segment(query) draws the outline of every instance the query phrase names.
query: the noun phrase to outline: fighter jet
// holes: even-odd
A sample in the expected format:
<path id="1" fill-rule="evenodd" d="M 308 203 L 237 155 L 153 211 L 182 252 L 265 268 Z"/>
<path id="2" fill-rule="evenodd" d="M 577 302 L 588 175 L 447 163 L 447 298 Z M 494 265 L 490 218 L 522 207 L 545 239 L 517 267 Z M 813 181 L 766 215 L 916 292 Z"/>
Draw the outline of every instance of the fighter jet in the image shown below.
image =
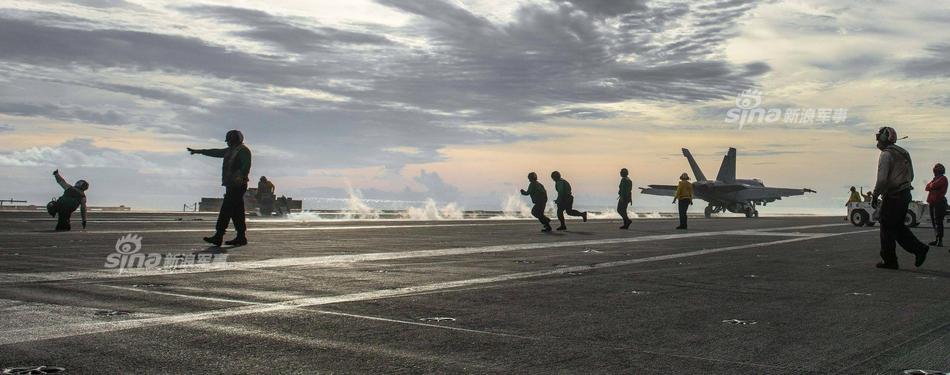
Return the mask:
<path id="1" fill-rule="evenodd" d="M 712 181 L 708 181 L 688 149 L 683 148 L 682 153 L 687 159 L 697 181 L 693 183 L 694 191 L 694 197 L 709 202 L 704 212 L 706 218 L 715 213 L 727 211 L 735 213 L 743 213 L 748 217 L 759 217 L 756 205 L 765 205 L 785 197 L 803 195 L 807 193 L 816 193 L 816 191 L 806 188 L 801 189 L 787 188 L 776 188 L 766 187 L 760 179 L 736 179 L 736 148 L 730 148 L 722 163 L 717 178 Z M 677 187 L 673 185 L 649 185 L 648 189 L 640 187 L 642 194 L 665 196 L 674 196 Z"/>

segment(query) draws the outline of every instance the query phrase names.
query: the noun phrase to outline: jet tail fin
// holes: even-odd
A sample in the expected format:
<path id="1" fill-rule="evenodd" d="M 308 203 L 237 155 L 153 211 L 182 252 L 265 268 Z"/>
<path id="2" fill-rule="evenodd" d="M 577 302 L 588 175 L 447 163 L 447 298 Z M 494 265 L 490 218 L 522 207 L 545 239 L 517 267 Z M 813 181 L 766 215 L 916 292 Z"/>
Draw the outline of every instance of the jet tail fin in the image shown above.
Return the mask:
<path id="1" fill-rule="evenodd" d="M 737 157 L 735 148 L 730 148 L 727 154 L 723 159 L 721 166 L 718 173 L 717 180 L 726 183 L 734 183 L 736 180 L 736 157 Z"/>
<path id="2" fill-rule="evenodd" d="M 691 168 L 694 174 L 696 181 L 706 181 L 706 177 L 703 173 L 688 149 L 684 148 L 682 150 L 683 155 L 687 158 Z"/>

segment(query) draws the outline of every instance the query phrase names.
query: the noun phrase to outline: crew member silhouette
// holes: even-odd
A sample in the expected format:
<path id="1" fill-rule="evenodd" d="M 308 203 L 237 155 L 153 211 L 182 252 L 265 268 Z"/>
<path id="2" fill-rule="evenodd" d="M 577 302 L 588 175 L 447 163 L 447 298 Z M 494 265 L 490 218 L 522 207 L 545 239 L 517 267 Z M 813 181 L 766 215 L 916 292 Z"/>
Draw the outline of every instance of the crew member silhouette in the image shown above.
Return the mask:
<path id="1" fill-rule="evenodd" d="M 563 179 L 558 171 L 555 171 L 550 175 L 555 182 L 555 187 L 558 194 L 557 198 L 555 200 L 557 207 L 557 215 L 560 225 L 556 230 L 565 230 L 567 229 L 564 216 L 565 212 L 570 216 L 575 216 L 582 217 L 583 221 L 586 222 L 588 214 L 587 212 L 581 212 L 573 209 L 574 198 L 572 194 L 571 186 L 567 180 Z"/>
<path id="2" fill-rule="evenodd" d="M 875 199 L 880 196 L 884 198 L 879 208 L 880 220 L 880 237 L 881 247 L 880 254 L 882 261 L 875 267 L 889 269 L 899 269 L 896 251 L 897 243 L 909 252 L 915 255 L 915 266 L 920 267 L 925 261 L 930 247 L 922 243 L 906 225 L 904 221 L 912 196 L 911 192 L 914 175 L 912 160 L 910 154 L 903 148 L 896 145 L 897 135 L 895 129 L 888 127 L 881 127 L 876 135 L 877 147 L 881 151 L 879 159 L 877 179 L 873 192 Z"/>
<path id="3" fill-rule="evenodd" d="M 633 185 L 631 180 L 628 176 L 629 172 L 626 168 L 622 168 L 620 171 L 621 180 L 619 186 L 617 210 L 623 221 L 623 225 L 619 229 L 628 229 L 632 221 L 628 218 L 627 207 L 632 204 L 632 187 Z"/>
<path id="4" fill-rule="evenodd" d="M 80 208 L 83 230 L 87 225 L 87 201 L 85 193 L 89 189 L 89 184 L 84 180 L 79 180 L 72 186 L 60 175 L 59 170 L 55 170 L 53 175 L 57 183 L 62 187 L 64 191 L 61 197 L 49 203 L 47 208 L 50 215 L 57 216 L 58 218 L 55 230 L 60 231 L 71 231 L 70 218 L 73 212 Z"/>
<path id="5" fill-rule="evenodd" d="M 275 185 L 264 176 L 259 179 L 257 194 L 256 198 L 261 217 L 262 216 L 268 217 L 272 215 L 276 199 L 275 190 Z"/>
<path id="6" fill-rule="evenodd" d="M 192 154 L 199 154 L 212 157 L 223 158 L 222 175 L 222 186 L 226 186 L 226 191 L 217 222 L 215 235 L 208 237 L 204 237 L 205 241 L 216 246 L 220 246 L 230 221 L 233 221 L 237 236 L 232 240 L 224 243 L 233 246 L 241 246 L 247 244 L 244 196 L 247 191 L 252 158 L 251 151 L 244 143 L 244 136 L 239 130 L 231 130 L 226 135 L 227 148 L 217 149 L 187 149 Z"/>
<path id="7" fill-rule="evenodd" d="M 930 208 L 930 214 L 933 228 L 934 228 L 936 237 L 935 241 L 928 243 L 932 246 L 943 247 L 944 227 L 944 222 L 947 210 L 947 201 L 946 197 L 948 186 L 948 180 L 945 175 L 945 166 L 937 162 L 933 169 L 934 177 L 932 181 L 927 184 L 926 189 L 928 193 L 927 202 Z"/>
<path id="8" fill-rule="evenodd" d="M 688 229 L 688 221 L 687 213 L 689 206 L 693 204 L 693 186 L 690 182 L 690 177 L 686 172 L 682 173 L 674 196 L 673 203 L 676 204 L 678 200 L 679 226 L 675 228 L 677 229 L 683 230 Z"/>
<path id="9" fill-rule="evenodd" d="M 531 212 L 533 216 L 537 218 L 543 226 L 542 232 L 550 232 L 552 229 L 550 225 L 550 218 L 545 216 L 545 208 L 548 197 L 544 187 L 538 180 L 538 175 L 534 172 L 530 172 L 528 175 L 529 185 L 527 190 L 523 189 L 519 191 L 524 195 L 530 196 L 533 204 Z"/>

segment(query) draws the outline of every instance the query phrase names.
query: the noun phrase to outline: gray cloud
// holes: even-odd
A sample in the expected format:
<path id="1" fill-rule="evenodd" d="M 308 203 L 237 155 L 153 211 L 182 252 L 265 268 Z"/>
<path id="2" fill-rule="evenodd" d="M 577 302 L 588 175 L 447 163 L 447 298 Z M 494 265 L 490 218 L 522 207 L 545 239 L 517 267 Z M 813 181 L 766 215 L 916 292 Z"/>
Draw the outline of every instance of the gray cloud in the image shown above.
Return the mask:
<path id="1" fill-rule="evenodd" d="M 460 34 L 473 30 L 484 29 L 487 33 L 497 29 L 487 18 L 475 15 L 465 9 L 442 0 L 419 0 L 415 1 L 405 0 L 377 0 L 378 3 L 408 12 L 422 16 L 429 20 L 438 22 L 440 27 L 458 28 Z"/>
<path id="2" fill-rule="evenodd" d="M 943 43 L 927 47 L 925 51 L 926 56 L 910 60 L 902 66 L 902 72 L 909 77 L 916 78 L 943 77 L 950 77 L 950 43 Z"/>
<path id="3" fill-rule="evenodd" d="M 11 166 L 43 166 L 52 168 L 63 167 L 73 168 L 77 167 L 126 168 L 136 169 L 156 166 L 139 156 L 112 149 L 95 147 L 91 139 L 74 139 L 54 147 L 37 147 L 0 154 L 0 165 Z"/>
<path id="4" fill-rule="evenodd" d="M 0 102 L 0 113 L 17 116 L 42 117 L 50 119 L 69 121 L 86 122 L 105 125 L 123 125 L 132 122 L 126 116 L 114 110 L 110 109 L 102 111 L 97 111 L 85 109 L 74 106 L 63 106 L 51 104 L 36 104 L 20 103 Z"/>
<path id="5" fill-rule="evenodd" d="M 70 0 L 63 2 L 76 4 L 89 7 L 100 8 L 108 8 L 123 7 L 131 5 L 127 2 L 123 0 Z"/>
<path id="6" fill-rule="evenodd" d="M 577 107 L 573 107 L 554 112 L 550 115 L 558 117 L 564 117 L 576 119 L 586 120 L 603 119 L 615 116 L 613 112 L 603 110 L 595 108 Z"/>
<path id="7" fill-rule="evenodd" d="M 14 127 L 8 124 L 4 124 L 0 123 L 0 133 L 14 131 L 15 129 Z"/>
<path id="8" fill-rule="evenodd" d="M 933 105 L 945 107 L 950 107 L 950 95 L 941 95 L 928 98 L 920 102 L 914 104 L 918 105 Z"/>
<path id="9" fill-rule="evenodd" d="M 168 153 L 118 150 L 114 148 L 97 146 L 92 139 L 82 138 L 75 138 L 54 146 L 39 146 L 7 152 L 0 152 L 0 166 L 10 167 L 47 168 L 51 171 L 56 168 L 92 170 L 108 170 L 129 174 L 113 181 L 123 181 L 123 185 L 115 186 L 100 185 L 100 191 L 114 192 L 126 190 L 125 183 L 131 183 L 141 177 L 147 176 L 152 179 L 162 179 L 161 183 L 156 182 L 149 192 L 156 193 L 162 189 L 172 187 L 177 191 L 187 192 L 189 186 L 203 186 L 216 187 L 219 181 L 215 176 L 220 173 L 220 159 L 193 157 L 183 150 L 179 153 Z"/>
<path id="10" fill-rule="evenodd" d="M 750 86 L 755 78 L 769 70 L 763 62 L 736 67 L 716 57 L 715 53 L 731 32 L 730 25 L 754 5 L 750 2 L 714 3 L 705 7 L 682 7 L 670 12 L 659 11 L 622 17 L 625 26 L 619 31 L 611 31 L 596 18 L 563 4 L 554 9 L 544 6 L 526 6 L 518 10 L 513 23 L 497 25 L 460 7 L 441 1 L 380 0 L 382 4 L 421 16 L 416 27 L 436 45 L 437 53 L 421 62 L 410 60 L 403 63 L 403 74 L 378 82 L 373 95 L 393 97 L 398 92 L 417 105 L 449 111 L 478 110 L 476 119 L 484 121 L 523 121 L 542 120 L 531 113 L 534 106 L 637 100 L 670 100 L 688 102 L 707 100 L 734 94 L 738 88 Z M 702 20 L 695 28 L 702 38 L 692 36 L 666 44 L 653 41 L 650 30 L 639 29 L 633 23 L 650 23 L 661 32 L 672 19 L 682 19 L 693 10 Z M 661 48 L 674 57 L 663 60 L 646 56 L 646 63 L 622 63 L 617 60 L 625 54 L 641 55 Z M 623 43 L 614 42 L 621 33 Z"/>
<path id="11" fill-rule="evenodd" d="M 222 137 L 224 130 L 234 128 L 244 129 L 249 144 L 264 144 L 294 153 L 293 165 L 329 168 L 375 165 L 382 165 L 392 169 L 397 169 L 406 164 L 443 160 L 438 150 L 449 144 L 473 144 L 489 142 L 508 142 L 520 139 L 503 130 L 473 130 L 458 126 L 441 126 L 432 124 L 437 116 L 414 111 L 384 111 L 377 108 L 356 103 L 345 103 L 334 109 L 310 109 L 286 107 L 264 108 L 224 105 L 217 107 L 215 111 L 196 111 L 180 114 L 180 120 L 196 125 L 192 128 L 196 133 L 216 138 Z M 393 147 L 416 147 L 421 151 L 415 154 L 395 153 L 386 150 Z"/>
<path id="12" fill-rule="evenodd" d="M 738 1 L 643 11 L 641 3 L 625 3 L 623 10 L 613 9 L 606 1 L 563 3 L 556 8 L 528 5 L 517 11 L 515 23 L 497 25 L 458 6 L 439 0 L 416 1 L 380 0 L 385 4 L 423 17 L 406 31 L 423 35 L 438 48 L 432 53 L 421 54 L 410 49 L 390 47 L 386 63 L 368 56 L 371 52 L 357 51 L 328 58 L 316 57 L 295 61 L 276 56 L 253 55 L 210 44 L 200 39 L 122 30 L 92 30 L 47 26 L 20 20 L 0 23 L 0 47 L 6 51 L 4 59 L 35 64 L 64 66 L 77 63 L 95 67 L 118 67 L 141 70 L 168 70 L 207 75 L 252 83 L 316 89 L 353 98 L 367 105 L 382 108 L 402 107 L 450 115 L 434 120 L 442 123 L 543 121 L 533 109 L 540 106 L 642 100 L 702 101 L 730 95 L 769 69 L 762 63 L 734 67 L 713 55 L 729 34 L 729 25 L 753 6 L 751 2 Z M 330 43 L 385 43 L 386 37 L 326 28 L 303 28 L 258 10 L 209 6 L 186 8 L 186 12 L 249 26 L 242 34 L 277 43 L 292 51 L 308 51 Z M 704 38 L 685 38 L 664 44 L 640 37 L 664 30 L 674 20 L 685 19 L 692 11 L 703 20 L 694 27 Z M 616 11 L 638 10 L 622 17 L 624 27 L 610 32 L 600 20 L 584 12 L 600 14 L 612 9 Z M 190 99 L 143 88 L 115 86 L 115 90 L 184 104 Z M 328 84 L 330 80 L 361 79 L 372 83 L 369 91 Z M 620 63 L 617 58 L 636 52 L 646 63 Z M 662 49 L 672 56 L 664 62 L 649 54 Z M 587 11 L 574 12 L 575 6 Z"/>
<path id="13" fill-rule="evenodd" d="M 393 43 L 384 36 L 366 33 L 342 30 L 329 27 L 307 27 L 294 24 L 292 20 L 274 16 L 263 11 L 224 6 L 196 6 L 179 8 L 184 12 L 200 16 L 213 18 L 223 22 L 241 25 L 249 28 L 235 33 L 246 38 L 275 44 L 291 52 L 303 53 L 320 52 L 324 53 L 346 44 L 369 45 L 387 45 Z"/>
<path id="14" fill-rule="evenodd" d="M 615 48 L 622 53 L 633 53 L 651 64 L 719 59 L 723 44 L 737 33 L 737 23 L 749 12 L 756 7 L 759 1 L 751 0 L 732 0 L 730 1 L 699 1 L 670 4 L 660 7 L 651 7 L 644 11 L 631 13 L 620 18 L 620 34 Z"/>
<path id="15" fill-rule="evenodd" d="M 202 196 L 220 196 L 219 180 L 213 176 L 220 171 L 220 159 L 189 157 L 187 153 L 175 154 L 120 150 L 96 146 L 91 139 L 77 138 L 52 146 L 40 146 L 9 152 L 0 152 L 0 164 L 8 174 L 20 176 L 17 184 L 8 184 L 5 192 L 19 199 L 27 199 L 33 202 L 41 202 L 63 192 L 53 181 L 51 173 L 54 169 L 59 169 L 70 183 L 82 178 L 89 181 L 91 188 L 88 194 L 91 206 L 126 204 L 136 208 L 181 208 L 183 203 L 195 201 Z"/>
<path id="16" fill-rule="evenodd" d="M 32 90 L 18 90 L 34 96 L 21 100 L 13 96 L 0 99 L 1 113 L 103 124 L 141 126 L 198 139 L 220 139 L 226 129 L 244 129 L 252 149 L 270 151 L 256 154 L 255 169 L 270 176 L 299 175 L 308 169 L 382 166 L 393 172 L 406 165 L 444 160 L 442 150 L 452 145 L 512 142 L 530 137 L 512 135 L 507 125 L 567 117 L 579 120 L 603 119 L 613 115 L 595 105 L 631 100 L 691 103 L 734 96 L 737 91 L 752 86 L 769 68 L 765 63 L 731 64 L 721 54 L 724 43 L 734 34 L 734 25 L 756 5 L 750 1 L 709 1 L 656 5 L 641 1 L 555 0 L 547 4 L 528 4 L 515 11 L 512 22 L 496 23 L 445 0 L 379 0 L 382 5 L 417 16 L 406 26 L 363 25 L 353 31 L 324 26 L 313 20 L 279 16 L 258 10 L 217 6 L 174 8 L 173 15 L 225 24 L 239 37 L 277 47 L 267 54 L 249 52 L 204 35 L 186 36 L 116 28 L 114 23 L 58 14 L 0 13 L 0 72 L 8 71 L 21 84 L 40 81 L 56 83 Z M 58 148 L 3 155 L 7 163 L 39 163 L 42 158 L 56 159 L 74 152 L 121 157 L 85 144 L 68 144 Z M 452 195 L 459 192 L 435 174 L 426 172 L 415 179 L 435 194 Z M 182 156 L 138 155 L 155 168 L 181 166 Z M 90 98 L 90 87 L 159 102 L 144 102 L 121 96 Z M 45 98 L 36 91 L 72 88 L 74 92 Z M 425 47 L 394 42 L 406 38 L 426 41 Z M 120 4 L 105 0 L 86 5 Z M 320 99 L 327 94 L 339 96 L 333 101 Z M 408 146 L 419 152 L 393 151 Z M 563 110 L 544 113 L 550 106 Z M 22 72 L 41 71 L 31 76 Z"/>
<path id="17" fill-rule="evenodd" d="M 812 65 L 825 70 L 833 71 L 840 77 L 847 77 L 851 78 L 864 76 L 872 73 L 876 70 L 887 65 L 889 61 L 888 56 L 883 54 L 870 54 L 867 53 L 859 55 L 813 62 Z"/>
<path id="18" fill-rule="evenodd" d="M 283 70 L 289 62 L 231 51 L 194 39 L 148 33 L 111 30 L 85 30 L 46 26 L 24 21 L 12 20 L 0 23 L 0 48 L 10 47 L 0 59 L 63 68 L 78 63 L 94 67 L 119 67 L 138 70 L 176 70 L 240 80 L 256 86 L 234 93 L 233 100 L 218 100 L 218 104 L 199 110 L 175 109 L 173 131 L 186 125 L 191 136 L 218 138 L 222 129 L 239 128 L 262 135 L 258 141 L 293 154 L 315 153 L 321 156 L 296 159 L 303 166 L 331 166 L 345 167 L 383 164 L 395 170 L 408 163 L 442 160 L 438 150 L 449 144 L 509 141 L 516 139 L 503 130 L 474 130 L 463 127 L 451 117 L 387 97 L 363 98 L 350 102 L 317 105 L 301 97 L 298 104 L 274 105 L 264 84 L 284 85 L 306 89 L 321 89 L 318 85 L 310 84 L 314 69 L 309 63 L 299 63 Z M 10 103 L 0 103 L 0 112 L 11 114 L 107 124 L 129 123 L 128 117 L 111 110 L 102 112 L 50 103 L 38 104 Z M 186 105 L 194 104 L 196 98 L 156 88 L 93 81 L 76 84 Z M 416 147 L 423 151 L 415 155 L 393 154 L 384 150 L 398 146 Z M 362 89 L 345 88 L 338 90 L 348 94 L 359 95 Z M 34 35 L 31 40 L 19 40 L 16 35 L 28 35 Z M 52 81 L 66 84 L 71 80 L 64 78 Z M 349 78 L 344 73 L 336 77 Z"/>
<path id="19" fill-rule="evenodd" d="M 419 175 L 412 179 L 425 187 L 427 197 L 438 200 L 449 201 L 457 201 L 461 195 L 458 188 L 445 182 L 437 172 L 428 173 L 425 169 L 421 170 Z"/>
<path id="20" fill-rule="evenodd" d="M 198 105 L 201 103 L 200 99 L 193 96 L 177 92 L 155 88 L 124 84 L 76 82 L 77 84 L 109 91 L 123 93 L 146 99 L 161 101 L 169 103 L 190 106 Z"/>
<path id="21" fill-rule="evenodd" d="M 642 0 L 566 0 L 561 3 L 568 3 L 592 15 L 613 16 L 618 16 L 637 11 L 645 11 L 647 8 L 646 1 Z"/>
<path id="22" fill-rule="evenodd" d="M 75 63 L 94 68 L 123 68 L 141 71 L 167 71 L 193 73 L 227 79 L 234 78 L 258 83 L 295 85 L 307 81 L 318 72 L 312 68 L 288 63 L 272 57 L 247 54 L 207 43 L 201 39 L 134 31 L 107 29 L 84 29 L 49 26 L 23 20 L 3 19 L 0 23 L 0 50 L 4 51 L 2 60 L 30 64 L 68 68 Z"/>

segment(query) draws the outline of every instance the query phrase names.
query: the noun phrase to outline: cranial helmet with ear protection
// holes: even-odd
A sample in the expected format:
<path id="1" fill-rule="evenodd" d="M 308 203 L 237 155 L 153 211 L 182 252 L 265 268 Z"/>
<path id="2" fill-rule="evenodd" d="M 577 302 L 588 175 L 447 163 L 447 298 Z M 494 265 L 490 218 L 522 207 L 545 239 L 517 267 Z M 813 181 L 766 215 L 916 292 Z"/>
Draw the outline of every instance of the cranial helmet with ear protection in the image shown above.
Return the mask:
<path id="1" fill-rule="evenodd" d="M 896 143 L 897 139 L 897 135 L 896 130 L 890 127 L 885 126 L 880 128 L 876 136 L 877 141 L 884 143 L 892 144 Z"/>
<path id="2" fill-rule="evenodd" d="M 84 191 L 88 190 L 89 186 L 88 182 L 84 180 L 79 180 L 75 183 L 75 187 L 80 190 Z"/>
<path id="3" fill-rule="evenodd" d="M 226 141 L 228 144 L 232 144 L 236 145 L 243 144 L 244 140 L 244 136 L 240 131 L 236 130 L 230 130 L 226 135 Z"/>

